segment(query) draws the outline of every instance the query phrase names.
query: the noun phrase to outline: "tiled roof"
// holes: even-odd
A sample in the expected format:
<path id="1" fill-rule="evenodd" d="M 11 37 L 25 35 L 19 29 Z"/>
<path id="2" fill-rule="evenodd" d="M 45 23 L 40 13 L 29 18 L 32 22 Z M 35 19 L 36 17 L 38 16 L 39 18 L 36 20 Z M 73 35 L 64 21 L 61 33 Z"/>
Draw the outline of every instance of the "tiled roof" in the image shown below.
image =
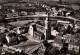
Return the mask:
<path id="1" fill-rule="evenodd" d="M 44 27 L 45 26 L 45 22 L 43 21 L 39 22 L 36 23 Z"/>
<path id="2" fill-rule="evenodd" d="M 72 41 L 68 44 L 70 44 L 78 46 L 80 46 L 80 42 L 79 44 L 80 40 L 78 43 L 77 39 L 76 42 Z"/>
<path id="3" fill-rule="evenodd" d="M 76 45 L 80 46 L 80 39 L 79 35 L 71 35 L 70 39 L 69 37 L 70 41 L 69 44 Z"/>
<path id="4" fill-rule="evenodd" d="M 54 41 L 55 43 L 62 44 L 62 40 L 58 38 L 55 38 Z"/>
<path id="5" fill-rule="evenodd" d="M 36 32 L 35 30 L 36 33 L 43 34 L 43 33 L 37 30 Z"/>
<path id="6" fill-rule="evenodd" d="M 79 10 L 80 8 L 80 6 L 76 5 L 71 5 L 72 9 L 75 10 Z"/>
<path id="7" fill-rule="evenodd" d="M 73 17 L 80 20 L 80 13 L 75 14 L 77 15 L 71 16 Z"/>

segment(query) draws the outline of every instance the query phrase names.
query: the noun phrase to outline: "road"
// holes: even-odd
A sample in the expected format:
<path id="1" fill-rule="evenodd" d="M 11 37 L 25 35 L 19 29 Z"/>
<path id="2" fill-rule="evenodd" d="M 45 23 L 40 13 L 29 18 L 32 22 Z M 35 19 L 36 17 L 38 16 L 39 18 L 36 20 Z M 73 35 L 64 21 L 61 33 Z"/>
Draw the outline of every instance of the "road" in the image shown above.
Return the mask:
<path id="1" fill-rule="evenodd" d="M 21 19 L 25 18 L 25 19 L 29 18 L 33 18 L 31 19 L 36 18 L 44 18 L 48 17 L 48 15 L 25 15 L 27 16 L 23 16 L 13 17 L 5 18 L 6 20 L 17 19 Z M 79 21 L 80 21 L 80 20 L 77 19 L 70 16 L 66 17 L 62 16 L 50 16 L 49 17 L 51 20 L 56 19 L 61 19 L 61 20 L 65 19 L 69 21 L 70 20 L 76 21 L 74 20 Z"/>

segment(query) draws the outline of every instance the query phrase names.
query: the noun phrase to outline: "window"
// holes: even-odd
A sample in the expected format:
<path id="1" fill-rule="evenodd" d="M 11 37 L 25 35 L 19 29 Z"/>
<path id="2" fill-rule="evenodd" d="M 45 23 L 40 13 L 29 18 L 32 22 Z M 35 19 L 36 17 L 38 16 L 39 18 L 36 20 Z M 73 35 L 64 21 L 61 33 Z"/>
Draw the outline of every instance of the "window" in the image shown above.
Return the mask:
<path id="1" fill-rule="evenodd" d="M 69 44 L 69 48 L 67 49 L 72 50 L 73 46 L 74 45 Z"/>
<path id="2" fill-rule="evenodd" d="M 71 40 L 70 41 L 71 43 Z"/>
<path id="3" fill-rule="evenodd" d="M 79 46 L 75 46 L 75 52 L 79 52 Z"/>

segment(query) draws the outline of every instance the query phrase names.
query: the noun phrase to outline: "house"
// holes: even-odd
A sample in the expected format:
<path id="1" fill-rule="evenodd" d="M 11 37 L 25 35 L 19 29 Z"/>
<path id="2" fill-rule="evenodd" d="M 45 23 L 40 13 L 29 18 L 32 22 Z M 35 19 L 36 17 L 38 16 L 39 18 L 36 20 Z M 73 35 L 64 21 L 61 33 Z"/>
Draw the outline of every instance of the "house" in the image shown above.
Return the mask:
<path id="1" fill-rule="evenodd" d="M 69 53 L 73 54 L 76 53 L 74 54 L 79 54 L 80 52 L 80 36 L 76 34 L 77 35 L 72 35 L 70 39 L 69 37 L 68 48 Z"/>
<path id="2" fill-rule="evenodd" d="M 36 24 L 36 26 L 37 30 L 43 33 L 45 33 L 45 29 L 46 30 L 43 25 L 39 24 Z"/>
<path id="3" fill-rule="evenodd" d="M 44 35 L 46 32 L 46 30 L 43 25 L 45 24 L 38 23 L 34 24 L 36 23 L 31 23 L 29 27 L 29 32 L 28 33 L 32 36 L 34 36 L 32 37 L 36 40 L 40 40 L 45 39 L 45 35 Z"/>
<path id="4" fill-rule="evenodd" d="M 44 23 L 43 25 L 41 24 L 36 24 L 36 28 L 38 32 L 39 31 L 41 33 L 43 33 L 43 35 L 46 35 L 46 30 L 44 26 L 43 27 Z M 46 36 L 42 37 L 45 38 L 45 37 Z"/>
<path id="5" fill-rule="evenodd" d="M 58 38 L 55 38 L 53 44 L 52 43 L 53 46 L 58 48 L 58 50 L 61 50 L 63 46 L 62 40 Z"/>
<path id="6" fill-rule="evenodd" d="M 39 31 L 34 31 L 34 36 L 33 34 L 34 39 L 40 40 L 44 39 L 45 36 L 43 35 L 45 34 Z"/>
<path id="7" fill-rule="evenodd" d="M 68 46 L 68 49 L 69 53 L 73 53 L 78 54 L 80 53 L 80 41 L 78 40 L 74 40 L 70 42 Z"/>
<path id="8" fill-rule="evenodd" d="M 29 28 L 28 34 L 29 33 L 33 38 L 33 34 L 35 30 L 36 32 L 36 24 L 34 23 L 30 23 Z"/>
<path id="9" fill-rule="evenodd" d="M 71 34 L 67 34 L 62 36 L 65 38 L 65 43 L 69 43 L 71 39 L 72 35 Z"/>

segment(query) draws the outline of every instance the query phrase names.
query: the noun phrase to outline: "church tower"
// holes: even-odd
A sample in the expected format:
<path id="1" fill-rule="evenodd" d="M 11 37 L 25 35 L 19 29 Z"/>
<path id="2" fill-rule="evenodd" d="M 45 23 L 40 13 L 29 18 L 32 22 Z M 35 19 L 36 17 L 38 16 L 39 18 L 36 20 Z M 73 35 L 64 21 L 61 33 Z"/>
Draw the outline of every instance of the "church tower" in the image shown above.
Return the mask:
<path id="1" fill-rule="evenodd" d="M 52 38 L 51 37 L 51 26 L 49 17 L 49 13 L 47 18 L 46 16 L 45 23 L 45 30 L 46 28 L 45 35 L 45 40 L 48 39 Z"/>

